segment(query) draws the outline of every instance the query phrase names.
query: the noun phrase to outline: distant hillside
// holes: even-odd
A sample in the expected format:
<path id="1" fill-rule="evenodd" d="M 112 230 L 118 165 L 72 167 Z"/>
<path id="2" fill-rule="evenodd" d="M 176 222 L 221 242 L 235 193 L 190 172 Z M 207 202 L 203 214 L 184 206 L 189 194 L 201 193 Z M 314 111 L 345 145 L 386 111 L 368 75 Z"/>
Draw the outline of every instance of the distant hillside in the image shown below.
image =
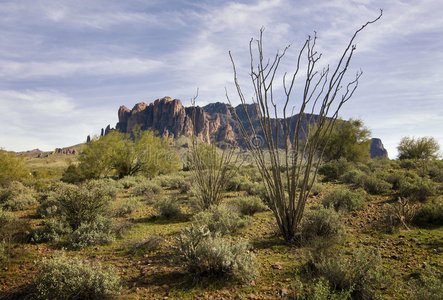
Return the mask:
<path id="1" fill-rule="evenodd" d="M 118 111 L 118 115 L 119 121 L 116 125 L 116 130 L 126 133 L 130 133 L 135 126 L 139 126 L 143 129 L 151 129 L 163 136 L 167 136 L 175 138 L 186 137 L 192 137 L 193 130 L 201 140 L 209 143 L 226 144 L 243 147 L 247 144 L 240 132 L 240 127 L 234 114 L 234 108 L 241 121 L 252 137 L 252 132 L 248 120 L 248 115 L 254 125 L 254 129 L 260 128 L 257 108 L 254 104 L 246 105 L 246 111 L 241 104 L 235 108 L 228 104 L 218 102 L 209 104 L 202 107 L 184 107 L 180 100 L 168 97 L 164 97 L 149 104 L 142 102 L 137 104 L 131 109 L 121 105 Z M 309 125 L 314 123 L 319 119 L 317 115 L 304 114 L 301 120 L 301 139 L 305 138 Z M 272 119 L 271 123 L 278 128 L 278 142 L 280 146 L 284 146 L 285 142 L 284 135 L 284 123 L 282 119 Z M 371 157 L 383 156 L 387 158 L 387 153 L 379 139 L 374 139 L 375 145 L 370 149 L 375 149 L 373 154 L 371 151 Z M 289 130 L 289 136 L 292 136 L 295 129 L 298 114 L 288 118 L 287 123 Z M 106 129 L 102 129 L 102 136 L 113 130 L 109 124 Z M 256 135 L 260 136 L 262 132 L 258 131 Z M 258 143 L 263 142 L 259 140 Z"/>

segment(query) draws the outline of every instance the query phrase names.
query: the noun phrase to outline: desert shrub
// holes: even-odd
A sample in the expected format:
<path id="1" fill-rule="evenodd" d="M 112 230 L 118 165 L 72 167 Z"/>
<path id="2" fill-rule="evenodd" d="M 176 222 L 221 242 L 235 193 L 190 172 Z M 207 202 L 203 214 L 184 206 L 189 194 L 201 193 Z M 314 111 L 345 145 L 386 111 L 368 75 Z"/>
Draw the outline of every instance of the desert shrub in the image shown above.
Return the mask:
<path id="1" fill-rule="evenodd" d="M 68 258 L 64 253 L 60 253 L 51 258 L 44 258 L 40 261 L 36 263 L 39 272 L 35 281 L 36 289 L 36 299 L 102 299 L 119 294 L 120 288 L 120 279 L 116 271 L 111 268 L 103 268 L 99 262 L 92 263 L 77 257 Z"/>
<path id="2" fill-rule="evenodd" d="M 365 194 L 362 190 L 352 191 L 346 188 L 341 188 L 339 189 L 335 189 L 330 192 L 323 198 L 322 203 L 325 207 L 332 206 L 335 210 L 340 211 L 338 210 L 351 211 L 362 210 L 365 206 Z"/>
<path id="3" fill-rule="evenodd" d="M 443 181 L 443 161 L 440 161 L 436 160 L 428 163 L 428 173 L 431 179 L 436 182 L 442 183 Z"/>
<path id="4" fill-rule="evenodd" d="M 73 230 L 77 229 L 82 223 L 91 223 L 99 216 L 108 212 L 110 203 L 110 199 L 106 192 L 101 189 L 97 188 L 89 190 L 84 186 L 81 187 L 73 185 L 63 185 L 58 188 L 54 196 L 56 201 L 60 204 L 60 212 L 62 217 L 66 220 Z"/>
<path id="5" fill-rule="evenodd" d="M 8 243 L 11 242 L 22 242 L 27 240 L 28 236 L 27 232 L 29 231 L 29 224 L 22 219 L 17 216 L 13 213 L 8 211 L 3 211 L 0 207 L 0 241 L 4 241 Z"/>
<path id="6" fill-rule="evenodd" d="M 124 189 L 128 189 L 133 187 L 140 183 L 147 181 L 149 180 L 146 177 L 142 176 L 126 176 L 124 177 L 118 181 L 122 186 Z"/>
<path id="7" fill-rule="evenodd" d="M 360 181 L 358 185 L 365 189 L 369 194 L 376 195 L 382 194 L 386 193 L 391 190 L 392 186 L 389 182 L 387 182 L 380 178 L 378 178 L 374 175 L 365 175 L 360 178 Z"/>
<path id="8" fill-rule="evenodd" d="M 162 187 L 170 189 L 180 189 L 180 188 L 185 182 L 185 178 L 182 176 L 178 174 L 171 174 L 169 175 L 162 175 L 155 177 L 153 181 L 155 182 Z"/>
<path id="9" fill-rule="evenodd" d="M 50 195 L 45 199 L 41 202 L 36 211 L 39 216 L 43 218 L 51 218 L 57 216 L 60 212 L 60 206 L 59 202 L 55 199 L 54 195 Z"/>
<path id="10" fill-rule="evenodd" d="M 311 189 L 311 194 L 315 196 L 316 196 L 323 192 L 324 188 L 324 186 L 320 183 L 314 183 Z"/>
<path id="11" fill-rule="evenodd" d="M 118 205 L 114 211 L 115 216 L 121 217 L 129 215 L 134 211 L 141 206 L 141 202 L 137 199 L 133 198 L 129 198 L 121 201 Z"/>
<path id="12" fill-rule="evenodd" d="M 24 185 L 20 182 L 16 181 L 12 181 L 5 188 L 0 190 L 0 206 L 4 209 L 15 211 L 20 210 L 24 210 L 37 203 L 35 191 L 31 188 Z"/>
<path id="13" fill-rule="evenodd" d="M 232 208 L 222 204 L 217 206 L 212 206 L 208 209 L 200 212 L 193 217 L 193 221 L 199 226 L 206 226 L 213 234 L 218 233 L 222 235 L 231 234 L 236 233 L 240 229 L 244 227 L 250 223 L 250 219 L 246 218 L 241 218 L 239 214 L 236 210 Z"/>
<path id="14" fill-rule="evenodd" d="M 436 184 L 432 181 L 428 179 L 424 178 L 418 178 L 411 183 L 404 183 L 400 185 L 398 193 L 400 197 L 408 198 L 413 201 L 417 201 L 424 202 L 429 196 L 434 196 L 437 192 Z"/>
<path id="15" fill-rule="evenodd" d="M 162 189 L 158 184 L 157 182 L 153 181 L 144 181 L 135 185 L 132 189 L 132 194 L 136 195 L 137 196 L 152 197 L 153 195 L 160 194 L 162 190 Z"/>
<path id="16" fill-rule="evenodd" d="M 442 286 L 443 278 L 443 273 L 439 272 L 439 270 L 430 266 L 426 266 L 426 267 L 417 279 L 413 279 L 411 283 L 412 294 L 411 295 L 411 299 L 416 300 L 443 300 L 443 284 Z"/>
<path id="17" fill-rule="evenodd" d="M 152 252 L 157 250 L 161 247 L 165 240 L 161 237 L 157 235 L 154 235 L 146 239 L 137 239 L 129 242 L 126 247 L 126 250 L 129 254 L 134 255 L 143 255 L 147 253 L 148 252 Z"/>
<path id="18" fill-rule="evenodd" d="M 443 225 L 443 204 L 436 201 L 431 202 L 427 203 L 426 204 L 418 209 L 414 217 L 412 222 L 417 225 L 421 226 L 430 225 Z"/>
<path id="19" fill-rule="evenodd" d="M 67 234 L 72 232 L 71 228 L 64 222 L 57 219 L 50 219 L 45 222 L 43 228 L 34 230 L 32 234 L 31 240 L 36 243 L 56 241 L 60 241 L 63 236 Z"/>
<path id="20" fill-rule="evenodd" d="M 338 179 L 345 173 L 349 171 L 354 168 L 354 165 L 346 160 L 345 158 L 341 158 L 337 160 L 332 160 L 322 164 L 318 171 L 319 175 L 323 175 L 323 180 L 326 181 L 333 181 Z"/>
<path id="21" fill-rule="evenodd" d="M 340 181 L 344 183 L 346 183 L 358 185 L 361 181 L 365 174 L 364 172 L 358 169 L 354 169 L 345 173 L 340 177 Z"/>
<path id="22" fill-rule="evenodd" d="M 415 217 L 417 210 L 417 206 L 406 198 L 399 197 L 395 203 L 387 205 L 389 206 L 385 213 L 385 226 L 386 224 L 385 230 L 388 232 L 392 232 L 398 228 L 398 227 L 402 226 L 407 229 L 409 229 L 409 226 Z"/>
<path id="23" fill-rule="evenodd" d="M 252 280 L 258 275 L 258 263 L 250 248 L 249 244 L 245 242 L 234 243 L 228 240 L 223 239 L 217 235 L 213 236 L 207 228 L 191 226 L 183 230 L 177 240 L 177 255 L 185 264 L 189 272 L 197 277 L 206 276 L 235 277 L 249 283 Z"/>
<path id="24" fill-rule="evenodd" d="M 326 279 L 321 277 L 314 284 L 310 284 L 306 290 L 299 289 L 302 291 L 297 291 L 297 299 L 320 300 L 344 300 L 351 299 L 352 287 L 348 290 L 336 291 Z"/>
<path id="25" fill-rule="evenodd" d="M 308 263 L 311 272 L 317 276 L 325 278 L 333 288 L 339 291 L 352 291 L 352 299 L 373 299 L 376 295 L 376 291 L 383 284 L 386 279 L 382 267 L 380 254 L 374 250 L 357 249 L 353 253 L 351 257 L 347 258 L 342 255 L 327 255 L 323 254 L 312 257 Z"/>
<path id="26" fill-rule="evenodd" d="M 115 237 L 113 233 L 113 220 L 106 217 L 98 216 L 93 222 L 83 223 L 75 230 L 72 233 L 68 241 L 69 246 L 74 249 L 81 249 L 93 245 L 103 245 L 114 241 Z"/>
<path id="27" fill-rule="evenodd" d="M 90 180 L 85 183 L 86 188 L 91 189 L 99 189 L 103 191 L 105 193 L 111 198 L 116 198 L 117 194 L 123 186 L 122 184 L 115 180 L 108 178 L 104 178 L 100 179 L 96 179 Z"/>
<path id="28" fill-rule="evenodd" d="M 248 197 L 239 197 L 235 198 L 232 202 L 238 209 L 241 215 L 247 215 L 251 216 L 258 212 L 266 211 L 267 207 L 259 197 L 255 196 L 250 196 Z"/>
<path id="29" fill-rule="evenodd" d="M 246 190 L 244 189 L 248 187 L 249 184 L 250 186 L 252 183 L 247 177 L 237 174 L 228 179 L 227 184 L 226 190 L 229 191 L 235 191 Z"/>
<path id="30" fill-rule="evenodd" d="M 158 199 L 154 204 L 154 208 L 157 210 L 158 216 L 168 219 L 176 217 L 182 214 L 181 209 L 176 199 L 170 198 L 164 198 L 162 199 Z"/>
<path id="31" fill-rule="evenodd" d="M 324 246 L 334 243 L 344 237 L 345 233 L 345 227 L 340 218 L 340 215 L 332 208 L 328 208 L 320 206 L 306 213 L 301 224 L 301 234 L 302 242 L 310 244 L 320 243 Z"/>

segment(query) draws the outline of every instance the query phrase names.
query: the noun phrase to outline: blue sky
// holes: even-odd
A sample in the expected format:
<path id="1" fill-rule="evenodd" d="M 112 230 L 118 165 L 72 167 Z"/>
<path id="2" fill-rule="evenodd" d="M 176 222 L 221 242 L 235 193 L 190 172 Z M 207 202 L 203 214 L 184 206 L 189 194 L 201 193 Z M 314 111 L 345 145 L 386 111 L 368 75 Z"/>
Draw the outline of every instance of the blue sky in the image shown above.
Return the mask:
<path id="1" fill-rule="evenodd" d="M 0 103 L 2 110 L 0 121 L 0 146 L 8 150 L 22 151 L 36 148 L 50 150 L 83 142 L 88 134 L 98 134 L 100 129 L 108 124 L 115 126 L 119 105 L 130 107 L 141 101 L 149 102 L 164 96 L 181 99 L 185 105 L 189 105 L 190 99 L 199 87 L 198 106 L 217 101 L 226 102 L 225 87 L 234 103 L 239 103 L 233 84 L 233 75 L 228 53 L 231 49 L 239 70 L 241 83 L 248 95 L 248 44 L 251 37 L 258 37 L 259 29 L 264 26 L 267 55 L 271 56 L 288 44 L 293 45 L 281 68 L 289 72 L 293 71 L 295 55 L 306 37 L 318 31 L 318 51 L 323 53 L 322 64 L 334 64 L 353 32 L 367 21 L 376 17 L 382 7 L 384 11 L 383 19 L 363 31 L 356 42 L 357 48 L 350 70 L 351 75 L 361 69 L 363 73 L 358 90 L 341 111 L 342 118 L 361 118 L 372 132 L 372 136 L 381 138 L 391 157 L 395 158 L 398 143 L 403 136 L 433 136 L 443 145 L 443 17 L 443 2 L 439 0 L 390 1 L 366 0 L 336 0 L 298 1 L 280 0 L 258 1 L 145 1 L 137 0 L 119 1 L 97 0 L 79 1 L 1 0 L 0 5 Z"/>

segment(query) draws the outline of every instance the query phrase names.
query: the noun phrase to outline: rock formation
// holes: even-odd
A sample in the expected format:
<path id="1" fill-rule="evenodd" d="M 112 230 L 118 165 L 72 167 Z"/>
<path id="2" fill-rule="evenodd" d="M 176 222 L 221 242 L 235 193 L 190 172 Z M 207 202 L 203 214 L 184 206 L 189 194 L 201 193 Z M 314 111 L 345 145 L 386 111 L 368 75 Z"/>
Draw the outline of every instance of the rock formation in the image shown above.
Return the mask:
<path id="1" fill-rule="evenodd" d="M 372 140 L 370 148 L 370 154 L 371 158 L 379 157 L 388 158 L 388 153 L 384 146 L 382 142 L 379 138 L 372 138 Z"/>
<path id="2" fill-rule="evenodd" d="M 182 136 L 190 137 L 194 134 L 206 143 L 215 143 L 220 146 L 224 144 L 234 145 L 243 147 L 247 144 L 240 132 L 240 127 L 235 116 L 236 113 L 240 120 L 248 131 L 252 135 L 248 120 L 248 116 L 254 125 L 255 129 L 260 128 L 257 110 L 259 108 L 254 104 L 246 105 L 246 110 L 241 104 L 235 108 L 228 104 L 218 102 L 209 104 L 202 107 L 184 107 L 180 100 L 168 97 L 164 97 L 149 104 L 143 102 L 136 104 L 131 110 L 124 106 L 120 106 L 118 113 L 119 122 L 116 125 L 116 130 L 126 133 L 131 133 L 134 128 L 139 127 L 143 130 L 150 129 L 155 131 L 160 135 L 174 138 L 178 138 Z M 300 129 L 301 139 L 305 139 L 309 126 L 317 122 L 318 115 L 313 115 L 305 114 L 301 119 Z M 274 119 L 270 121 L 278 128 L 275 138 L 278 136 L 278 142 L 281 147 L 285 145 L 284 123 L 282 119 Z M 289 137 L 294 132 L 298 115 L 295 115 L 287 119 L 287 125 L 289 132 Z M 378 152 L 374 152 L 374 156 L 387 156 L 387 154 L 380 149 L 386 150 L 373 142 L 373 148 L 381 150 Z M 264 140 L 260 139 L 261 133 L 257 131 L 259 139 L 255 142 L 265 147 Z M 102 128 L 102 134 L 107 134 L 112 130 L 108 124 L 105 131 Z M 373 157 L 372 151 L 370 156 Z"/>

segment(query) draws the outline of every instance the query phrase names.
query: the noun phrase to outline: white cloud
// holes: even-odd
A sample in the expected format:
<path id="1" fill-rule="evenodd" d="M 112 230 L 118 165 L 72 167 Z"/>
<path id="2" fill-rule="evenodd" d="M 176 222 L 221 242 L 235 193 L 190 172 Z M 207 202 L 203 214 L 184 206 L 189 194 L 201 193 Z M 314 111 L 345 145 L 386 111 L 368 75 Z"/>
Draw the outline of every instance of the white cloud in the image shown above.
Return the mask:
<path id="1" fill-rule="evenodd" d="M 118 76 L 131 76 L 152 73 L 161 69 L 164 64 L 160 61 L 140 58 L 113 58 L 105 59 L 97 57 L 97 60 L 81 61 L 70 61 L 22 62 L 8 61 L 0 61 L 2 68 L 0 71 L 0 77 L 7 78 L 8 80 L 13 79 L 20 80 L 24 78 L 38 77 L 65 76 Z"/>

